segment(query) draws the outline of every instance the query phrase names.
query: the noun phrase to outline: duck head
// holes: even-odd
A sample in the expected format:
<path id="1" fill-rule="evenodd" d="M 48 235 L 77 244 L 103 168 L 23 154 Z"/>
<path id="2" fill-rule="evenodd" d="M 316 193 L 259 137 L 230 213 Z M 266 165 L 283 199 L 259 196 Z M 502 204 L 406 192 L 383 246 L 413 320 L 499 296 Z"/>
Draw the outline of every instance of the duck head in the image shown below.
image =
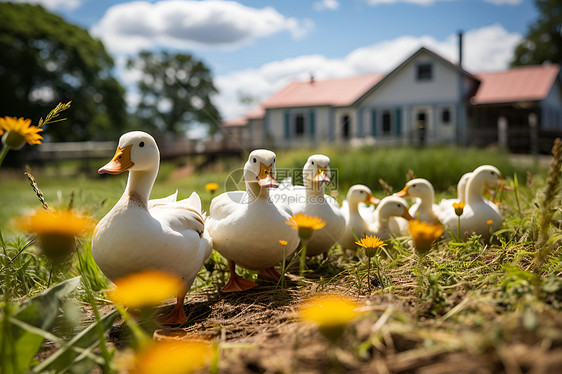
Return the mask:
<path id="1" fill-rule="evenodd" d="M 330 168 L 330 158 L 324 155 L 316 154 L 309 157 L 303 169 L 303 181 L 306 186 L 321 186 L 325 183 L 329 183 L 331 181 L 330 176 L 331 173 Z"/>
<path id="2" fill-rule="evenodd" d="M 380 219 L 387 219 L 390 217 L 395 216 L 404 218 L 408 220 L 412 220 L 412 218 L 408 211 L 408 207 L 406 202 L 403 198 L 395 196 L 387 196 L 381 200 L 379 205 L 377 208 L 377 213 Z"/>
<path id="3" fill-rule="evenodd" d="M 502 176 L 500 171 L 495 167 L 491 165 L 482 165 L 474 170 L 470 181 L 480 181 L 484 187 L 492 189 L 495 188 L 500 187 L 504 180 Z"/>
<path id="4" fill-rule="evenodd" d="M 160 159 L 159 150 L 153 137 L 145 132 L 137 131 L 132 131 L 121 136 L 116 152 L 111 161 L 98 170 L 98 174 L 119 174 L 127 170 L 136 171 L 158 170 Z"/>
<path id="5" fill-rule="evenodd" d="M 359 203 L 364 203 L 368 205 L 371 204 L 377 204 L 381 201 L 375 198 L 372 194 L 372 192 L 370 188 L 364 185 L 354 185 L 348 190 L 347 197 L 348 203 L 350 207 L 357 207 Z"/>
<path id="6" fill-rule="evenodd" d="M 408 182 L 404 188 L 399 192 L 393 195 L 399 197 L 404 197 L 408 196 L 420 198 L 425 201 L 432 201 L 434 196 L 434 189 L 432 185 L 428 180 L 421 178 L 417 178 Z"/>
<path id="7" fill-rule="evenodd" d="M 275 179 L 276 175 L 275 160 L 276 156 L 274 152 L 263 149 L 259 149 L 251 152 L 247 161 L 244 167 L 244 177 L 246 184 L 247 190 L 251 191 L 256 196 L 260 196 L 266 189 L 279 187 L 278 183 Z"/>

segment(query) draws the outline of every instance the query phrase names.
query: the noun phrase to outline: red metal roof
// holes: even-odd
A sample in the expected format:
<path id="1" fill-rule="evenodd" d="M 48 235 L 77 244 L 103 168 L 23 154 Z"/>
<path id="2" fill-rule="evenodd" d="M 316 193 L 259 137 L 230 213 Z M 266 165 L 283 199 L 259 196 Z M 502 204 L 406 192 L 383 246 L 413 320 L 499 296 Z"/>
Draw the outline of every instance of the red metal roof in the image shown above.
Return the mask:
<path id="1" fill-rule="evenodd" d="M 303 82 L 294 82 L 289 84 L 264 101 L 261 105 L 265 108 L 275 108 L 305 106 L 320 106 L 324 105 L 341 106 L 349 106 L 383 78 L 385 74 L 370 74 L 347 78 L 318 80 L 314 80 Z"/>
<path id="2" fill-rule="evenodd" d="M 472 104 L 484 104 L 505 103 L 527 101 L 536 101 L 544 99 L 548 94 L 554 83 L 556 78 L 560 71 L 560 65 L 537 65 L 531 66 L 516 67 L 503 71 L 475 74 L 481 83 L 475 95 L 471 99 Z"/>

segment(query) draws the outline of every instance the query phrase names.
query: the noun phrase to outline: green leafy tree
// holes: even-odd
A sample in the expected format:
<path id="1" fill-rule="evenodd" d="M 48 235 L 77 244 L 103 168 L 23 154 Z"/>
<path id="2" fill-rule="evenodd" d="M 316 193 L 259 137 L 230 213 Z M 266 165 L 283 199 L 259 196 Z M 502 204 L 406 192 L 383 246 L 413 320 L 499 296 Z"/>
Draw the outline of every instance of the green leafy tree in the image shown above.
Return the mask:
<path id="1" fill-rule="evenodd" d="M 535 23 L 531 25 L 526 36 L 516 48 L 512 65 L 516 66 L 521 65 L 526 65 L 541 64 L 545 62 L 558 63 L 562 62 L 562 2 L 559 0 L 534 0 L 539 12 L 539 16 Z"/>
<path id="2" fill-rule="evenodd" d="M 140 101 L 137 107 L 136 118 L 144 129 L 164 133 L 180 133 L 186 130 L 191 123 L 209 124 L 211 132 L 215 132 L 220 121 L 220 114 L 212 102 L 212 96 L 217 93 L 209 68 L 202 62 L 188 54 L 171 54 L 167 52 L 156 54 L 144 50 L 135 58 L 128 60 L 128 68 L 140 71 L 142 75 L 138 83 L 138 88 L 140 95 Z"/>
<path id="3" fill-rule="evenodd" d="M 126 106 L 124 98 L 124 89 L 112 75 L 113 61 L 100 41 L 93 39 L 86 30 L 72 24 L 36 5 L 0 2 L 0 79 L 2 90 L 0 90 L 0 116 L 6 115 L 30 118 L 37 121 L 59 102 L 72 101 L 72 108 L 65 115 L 69 120 L 62 126 L 50 126 L 46 135 L 58 141 L 93 140 L 114 138 L 122 132 L 127 120 Z"/>

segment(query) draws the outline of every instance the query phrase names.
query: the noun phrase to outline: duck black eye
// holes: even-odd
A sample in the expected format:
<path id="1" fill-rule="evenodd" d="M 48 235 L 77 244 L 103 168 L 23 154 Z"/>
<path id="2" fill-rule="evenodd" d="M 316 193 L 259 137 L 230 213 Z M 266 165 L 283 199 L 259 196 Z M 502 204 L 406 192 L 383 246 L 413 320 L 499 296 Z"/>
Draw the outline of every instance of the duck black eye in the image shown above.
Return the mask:
<path id="1" fill-rule="evenodd" d="M 139 145 L 139 147 L 144 147 L 145 143 L 144 142 L 140 142 Z"/>
<path id="2" fill-rule="evenodd" d="M 413 188 L 417 187 L 416 186 L 416 184 L 412 185 Z"/>
<path id="3" fill-rule="evenodd" d="M 256 163 L 257 161 L 257 159 L 255 158 L 253 158 L 253 162 Z"/>
<path id="4" fill-rule="evenodd" d="M 314 161 L 312 161 L 311 164 L 314 165 Z"/>

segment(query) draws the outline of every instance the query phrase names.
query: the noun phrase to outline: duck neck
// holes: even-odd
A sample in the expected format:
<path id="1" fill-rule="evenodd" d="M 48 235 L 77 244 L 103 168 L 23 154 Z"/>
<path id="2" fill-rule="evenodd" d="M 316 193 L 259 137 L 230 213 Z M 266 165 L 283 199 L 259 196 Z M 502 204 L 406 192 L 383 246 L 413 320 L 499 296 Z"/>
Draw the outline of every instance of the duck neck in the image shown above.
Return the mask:
<path id="1" fill-rule="evenodd" d="M 351 217 L 359 214 L 358 203 L 354 202 L 350 202 L 348 203 L 349 209 L 349 217 Z"/>
<path id="2" fill-rule="evenodd" d="M 269 191 L 267 188 L 263 188 L 256 182 L 250 182 L 246 181 L 246 189 L 248 193 L 249 194 L 250 194 L 252 199 L 256 198 L 254 199 L 267 200 L 269 197 Z"/>
<path id="3" fill-rule="evenodd" d="M 137 203 L 141 206 L 147 208 L 149 196 L 156 178 L 158 171 L 158 166 L 154 170 L 138 170 L 129 172 L 128 182 L 123 197 L 129 200 Z"/>
<path id="4" fill-rule="evenodd" d="M 319 183 L 311 181 L 305 179 L 304 184 L 305 186 L 306 196 L 309 197 L 323 196 L 325 190 L 324 183 Z"/>
<path id="5" fill-rule="evenodd" d="M 471 179 L 467 184 L 465 189 L 465 193 L 466 203 L 469 205 L 474 205 L 483 202 L 482 192 L 485 186 L 485 182 L 476 176 Z"/>
<path id="6" fill-rule="evenodd" d="M 429 194 L 426 196 L 421 196 L 419 197 L 420 201 L 420 205 L 419 207 L 423 209 L 432 209 L 434 202 L 434 196 Z"/>

